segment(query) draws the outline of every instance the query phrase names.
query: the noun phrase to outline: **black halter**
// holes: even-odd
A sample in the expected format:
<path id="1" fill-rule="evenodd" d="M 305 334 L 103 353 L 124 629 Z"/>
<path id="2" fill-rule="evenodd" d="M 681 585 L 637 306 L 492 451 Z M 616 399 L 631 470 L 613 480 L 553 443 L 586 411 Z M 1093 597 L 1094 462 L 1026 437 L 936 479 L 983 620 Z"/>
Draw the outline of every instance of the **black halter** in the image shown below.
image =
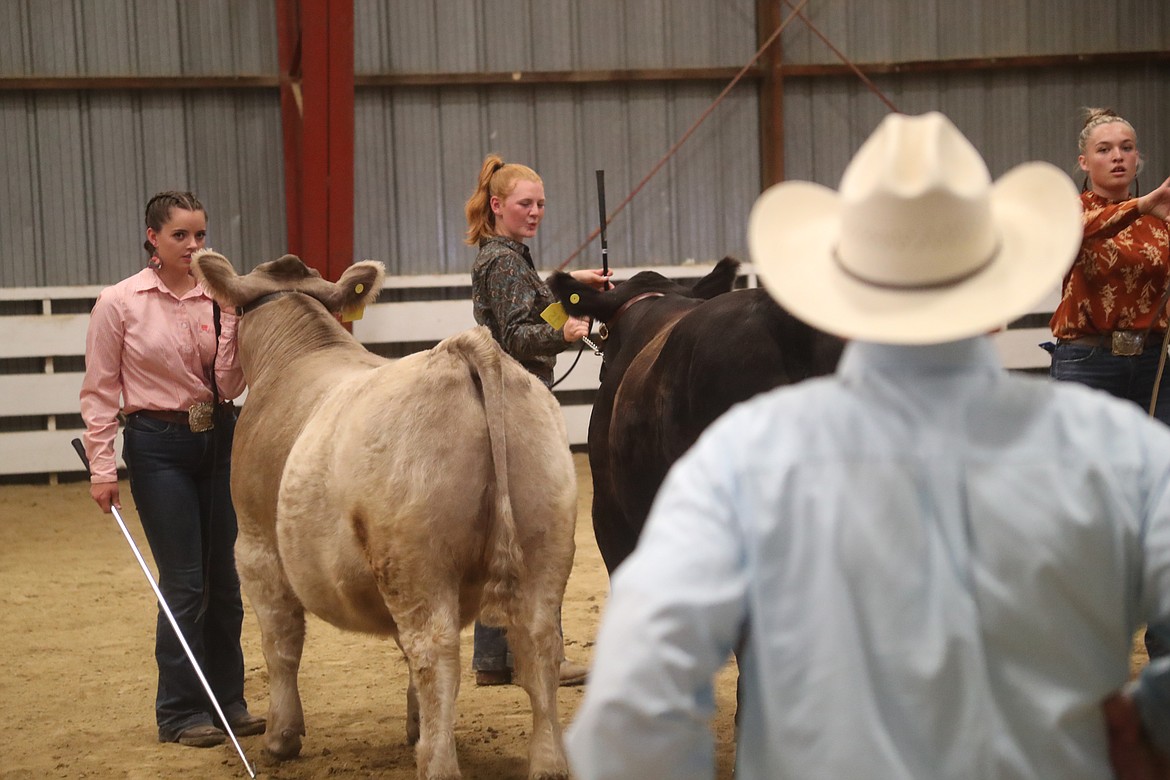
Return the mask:
<path id="1" fill-rule="evenodd" d="M 599 329 L 599 335 L 602 340 L 608 339 L 610 328 L 633 304 L 647 299 L 665 297 L 665 293 L 659 292 L 644 292 L 635 296 L 623 303 L 615 313 Z"/>
<path id="2" fill-rule="evenodd" d="M 237 314 L 241 316 L 254 310 L 265 304 L 286 296 L 293 294 L 298 294 L 305 295 L 311 298 L 313 297 L 299 290 L 279 290 L 260 296 L 242 307 L 237 307 Z"/>

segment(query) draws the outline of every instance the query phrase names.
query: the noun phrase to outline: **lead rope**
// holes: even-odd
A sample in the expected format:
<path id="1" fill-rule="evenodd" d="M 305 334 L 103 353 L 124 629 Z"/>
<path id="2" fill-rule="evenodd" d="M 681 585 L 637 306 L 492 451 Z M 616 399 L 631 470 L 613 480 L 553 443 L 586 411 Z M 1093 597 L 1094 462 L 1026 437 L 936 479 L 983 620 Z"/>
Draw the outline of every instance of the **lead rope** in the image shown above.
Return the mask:
<path id="1" fill-rule="evenodd" d="M 1167 352 L 1170 347 L 1170 327 L 1168 327 L 1163 337 L 1158 365 L 1152 390 L 1150 404 L 1148 412 L 1151 417 L 1155 417 L 1156 404 L 1167 357 Z M 1168 278 L 1166 290 L 1163 295 L 1159 306 L 1154 312 L 1163 312 L 1170 298 L 1170 278 Z M 1159 315 L 1155 313 L 1155 318 L 1147 332 L 1152 328 Z"/>
<path id="2" fill-rule="evenodd" d="M 577 365 L 585 348 L 583 343 L 579 348 L 576 356 L 570 366 L 560 378 L 555 380 L 550 386 L 550 390 L 555 388 L 568 377 Z"/>
<path id="3" fill-rule="evenodd" d="M 215 352 L 212 359 L 210 380 L 213 397 L 212 416 L 212 489 L 210 493 L 206 518 L 201 517 L 200 526 L 201 541 L 203 545 L 202 556 L 202 595 L 200 607 L 196 619 L 202 619 L 209 605 L 211 585 L 210 581 L 211 563 L 211 527 L 214 517 L 216 488 L 215 483 L 218 466 L 220 438 L 222 432 L 217 424 L 219 415 L 219 396 L 215 373 L 218 353 L 218 343 L 221 331 L 220 307 L 213 298 L 213 323 L 215 339 Z"/>
<path id="4" fill-rule="evenodd" d="M 802 0 L 783 21 L 722 91 L 719 95 L 653 167 L 650 171 L 620 203 L 608 217 L 603 219 L 603 226 L 613 220 L 650 180 L 670 159 L 726 97 L 741 79 L 746 75 L 765 52 L 803 9 L 810 0 Z M 585 241 L 559 265 L 556 270 L 562 270 L 584 250 L 600 234 L 603 228 L 599 227 L 590 232 Z"/>
<path id="5" fill-rule="evenodd" d="M 1158 366 L 1152 391 L 1149 412 L 1150 417 L 1155 417 L 1155 412 L 1160 384 L 1162 378 L 1167 356 L 1167 352 L 1170 347 L 1170 329 L 1168 329 L 1164 335 L 1162 343 Z"/>

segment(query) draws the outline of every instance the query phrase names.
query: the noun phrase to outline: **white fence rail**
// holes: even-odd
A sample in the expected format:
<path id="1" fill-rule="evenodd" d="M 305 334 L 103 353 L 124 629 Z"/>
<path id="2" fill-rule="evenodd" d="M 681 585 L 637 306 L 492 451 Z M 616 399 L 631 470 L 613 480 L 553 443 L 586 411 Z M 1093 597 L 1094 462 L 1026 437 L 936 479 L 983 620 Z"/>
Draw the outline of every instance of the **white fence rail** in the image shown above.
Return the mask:
<path id="1" fill-rule="evenodd" d="M 79 434 L 79 393 L 83 374 L 79 369 L 89 317 L 88 313 L 58 314 L 63 302 L 93 300 L 101 286 L 0 289 L 0 305 L 29 301 L 40 313 L 0 314 L 0 361 L 35 359 L 36 371 L 0 374 L 0 422 L 27 420 L 35 430 L 0 430 L 0 475 L 79 473 L 81 466 L 69 442 Z M 474 325 L 469 298 L 457 300 L 415 301 L 373 304 L 362 319 L 354 323 L 354 335 L 366 345 L 433 343 Z M 1046 327 L 1005 330 L 994 337 L 1008 368 L 1042 369 L 1048 366 L 1048 355 L 1036 345 L 1050 337 Z M 586 349 L 575 368 L 555 390 L 559 392 L 596 390 L 601 359 Z M 470 275 L 455 275 L 388 278 L 386 289 L 470 289 Z M 571 445 L 585 445 L 591 406 L 568 396 L 561 401 Z M 675 279 L 698 278 L 711 269 L 710 264 L 652 268 Z M 555 377 L 564 375 L 576 356 L 575 349 L 559 355 Z M 1050 312 L 1056 303 L 1056 291 L 1037 309 L 1037 313 Z M 622 280 L 645 268 L 615 270 L 615 279 Z M 75 370 L 59 371 L 54 364 L 67 357 Z M 755 284 L 754 276 L 746 265 L 749 286 Z"/>

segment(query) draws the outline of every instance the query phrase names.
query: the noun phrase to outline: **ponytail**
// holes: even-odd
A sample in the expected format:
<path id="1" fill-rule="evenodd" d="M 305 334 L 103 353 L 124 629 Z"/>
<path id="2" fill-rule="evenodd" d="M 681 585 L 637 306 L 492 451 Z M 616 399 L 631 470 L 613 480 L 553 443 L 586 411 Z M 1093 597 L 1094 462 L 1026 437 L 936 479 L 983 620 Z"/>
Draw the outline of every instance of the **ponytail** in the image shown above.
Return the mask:
<path id="1" fill-rule="evenodd" d="M 482 239 L 495 234 L 495 216 L 490 207 L 490 185 L 493 175 L 505 165 L 499 154 L 490 153 L 484 159 L 475 189 L 465 205 L 465 213 L 468 227 L 465 238 L 465 243 L 474 246 L 479 244 Z"/>

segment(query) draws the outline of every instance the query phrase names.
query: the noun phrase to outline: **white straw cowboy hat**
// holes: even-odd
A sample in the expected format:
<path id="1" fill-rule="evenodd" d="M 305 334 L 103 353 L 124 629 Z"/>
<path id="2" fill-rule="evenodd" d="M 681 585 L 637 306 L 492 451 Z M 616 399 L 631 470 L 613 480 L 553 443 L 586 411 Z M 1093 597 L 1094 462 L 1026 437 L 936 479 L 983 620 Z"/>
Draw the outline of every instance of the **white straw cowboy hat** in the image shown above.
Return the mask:
<path id="1" fill-rule="evenodd" d="M 785 182 L 769 188 L 755 203 L 749 221 L 749 248 L 757 271 L 769 292 L 794 315 L 816 327 L 843 337 L 890 344 L 932 344 L 987 333 L 1032 310 L 1057 285 L 1078 251 L 1082 234 L 1080 200 L 1071 178 L 1050 163 L 1031 162 L 1012 169 L 993 184 L 984 161 L 972 145 L 944 115 L 934 112 L 915 117 L 893 114 L 886 117 L 849 163 L 837 192 L 810 182 Z"/>

